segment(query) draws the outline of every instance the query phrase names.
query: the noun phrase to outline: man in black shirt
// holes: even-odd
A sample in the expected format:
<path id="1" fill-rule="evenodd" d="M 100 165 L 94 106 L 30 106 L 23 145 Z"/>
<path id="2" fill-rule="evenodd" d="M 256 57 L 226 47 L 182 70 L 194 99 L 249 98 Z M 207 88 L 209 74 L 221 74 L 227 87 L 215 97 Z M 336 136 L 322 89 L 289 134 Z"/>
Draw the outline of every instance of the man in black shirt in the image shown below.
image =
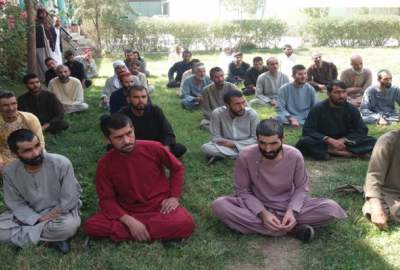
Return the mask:
<path id="1" fill-rule="evenodd" d="M 48 69 L 45 73 L 45 80 L 46 86 L 48 86 L 50 81 L 54 78 L 58 77 L 57 76 L 56 71 L 57 63 L 53 58 L 49 57 L 45 59 L 45 64 Z"/>
<path id="2" fill-rule="evenodd" d="M 170 124 L 166 118 L 161 108 L 155 105 L 148 103 L 148 93 L 145 87 L 139 85 L 135 85 L 129 88 L 128 93 L 128 98 L 129 106 L 124 108 L 119 112 L 128 116 L 132 121 L 135 131 L 136 138 L 140 140 L 150 140 L 157 141 L 164 145 L 168 150 L 178 158 L 182 156 L 186 151 L 186 147 L 175 142 L 175 135 Z"/>
<path id="3" fill-rule="evenodd" d="M 69 67 L 71 73 L 70 76 L 74 77 L 81 81 L 82 86 L 85 88 L 89 87 L 92 83 L 92 81 L 88 79 L 87 78 L 85 73 L 83 64 L 76 60 L 75 61 L 75 56 L 73 51 L 69 50 L 67 50 L 64 55 L 64 57 L 67 61 L 66 60 L 65 65 Z"/>
<path id="4" fill-rule="evenodd" d="M 226 80 L 231 83 L 238 84 L 244 81 L 246 72 L 250 67 L 251 66 L 247 63 L 243 61 L 243 53 L 239 52 L 238 52 L 234 54 L 235 60 L 229 64 L 228 76 Z"/>
<path id="5" fill-rule="evenodd" d="M 62 131 L 68 128 L 69 124 L 63 119 L 64 115 L 64 110 L 62 105 L 55 95 L 51 92 L 42 90 L 40 82 L 38 76 L 34 74 L 28 74 L 24 76 L 23 81 L 28 91 L 22 95 L 18 99 L 18 109 L 21 111 L 29 112 L 35 115 L 39 120 L 42 126 L 42 131 L 47 131 L 54 134 Z"/>
<path id="6" fill-rule="evenodd" d="M 263 61 L 262 57 L 258 56 L 253 58 L 253 66 L 249 68 L 246 72 L 245 76 L 244 83 L 245 88 L 242 89 L 244 95 L 254 95 L 255 93 L 256 87 L 256 83 L 259 76 L 261 74 L 268 71 L 267 67 L 263 65 Z"/>
<path id="7" fill-rule="evenodd" d="M 190 51 L 186 50 L 183 53 L 182 58 L 183 56 L 183 61 L 177 62 L 169 69 L 168 73 L 168 77 L 169 81 L 167 85 L 168 88 L 173 88 L 180 87 L 181 82 L 183 73 L 187 70 L 191 69 L 191 60 L 192 54 Z M 176 77 L 174 79 L 174 77 L 175 72 L 176 73 Z"/>

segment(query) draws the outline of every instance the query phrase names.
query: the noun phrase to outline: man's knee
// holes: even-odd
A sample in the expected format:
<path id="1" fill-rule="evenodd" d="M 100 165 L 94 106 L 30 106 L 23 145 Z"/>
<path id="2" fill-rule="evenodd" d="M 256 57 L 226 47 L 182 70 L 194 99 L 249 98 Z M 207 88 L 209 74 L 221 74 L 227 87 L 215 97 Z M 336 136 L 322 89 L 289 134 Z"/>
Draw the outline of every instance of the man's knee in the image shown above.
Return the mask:
<path id="1" fill-rule="evenodd" d="M 230 203 L 228 202 L 227 197 L 218 197 L 212 204 L 212 208 L 215 215 L 220 218 L 223 218 L 228 216 L 229 208 Z"/>

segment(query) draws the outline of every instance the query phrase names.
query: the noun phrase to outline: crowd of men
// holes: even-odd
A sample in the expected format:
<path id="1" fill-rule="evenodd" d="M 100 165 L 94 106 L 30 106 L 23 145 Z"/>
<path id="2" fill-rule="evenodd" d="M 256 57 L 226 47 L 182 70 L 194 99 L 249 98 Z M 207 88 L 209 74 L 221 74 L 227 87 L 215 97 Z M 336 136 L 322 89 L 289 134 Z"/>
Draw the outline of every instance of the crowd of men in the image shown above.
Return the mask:
<path id="1" fill-rule="evenodd" d="M 314 198 L 309 196 L 309 178 L 305 167 L 303 155 L 322 161 L 337 157 L 370 159 L 365 185 L 365 204 L 362 210 L 366 217 L 380 228 L 386 228 L 389 217 L 400 220 L 400 171 L 396 165 L 400 160 L 400 154 L 396 150 L 400 143 L 400 131 L 392 131 L 376 139 L 368 135 L 366 123 L 383 125 L 399 120 L 394 103 L 400 103 L 400 88 L 391 85 L 392 76 L 389 70 L 378 71 L 378 84 L 372 85 L 372 72 L 364 68 L 361 56 L 355 55 L 350 58 L 351 68 L 343 71 L 338 81 L 338 71 L 334 63 L 323 61 L 320 52 L 312 55 L 313 64 L 308 68 L 297 63 L 292 46 L 286 45 L 280 58 L 268 57 L 265 67 L 261 57 L 254 57 L 252 66 L 244 62 L 242 52 L 235 53 L 225 78 L 224 67 L 211 67 L 208 77 L 205 65 L 186 50 L 176 50 L 183 58 L 169 68 L 167 87 L 176 89 L 184 110 L 201 109 L 203 116 L 200 127 L 210 133 L 211 140 L 200 146 L 208 165 L 224 159 L 235 159 L 233 195 L 216 198 L 212 205 L 215 216 L 232 229 L 245 234 L 255 233 L 272 236 L 291 235 L 307 243 L 314 238 L 315 229 L 323 227 L 333 220 L 346 218 L 347 214 L 335 201 L 324 198 Z M 100 119 L 100 128 L 108 144 L 107 151 L 98 161 L 96 173 L 96 187 L 99 203 L 98 211 L 84 222 L 82 231 L 92 239 L 108 238 L 114 241 L 136 241 L 177 240 L 190 237 L 195 229 L 195 222 L 190 213 L 180 203 L 184 178 L 184 167 L 180 159 L 188 149 L 182 144 L 177 142 L 175 134 L 161 107 L 152 102 L 149 94 L 154 88 L 148 84 L 149 73 L 145 61 L 138 51 L 127 48 L 124 59 L 113 62 L 114 74 L 106 80 L 100 99 L 100 105 L 111 112 Z M 81 189 L 69 158 L 45 151 L 44 133 L 60 133 L 70 127 L 63 114 L 75 114 L 90 109 L 84 98 L 84 92 L 97 72 L 91 63 L 91 56 L 85 56 L 90 70 L 77 59 L 72 51 L 66 51 L 64 64 L 58 65 L 54 58 L 46 58 L 43 63 L 47 68 L 43 80 L 34 74 L 27 74 L 23 80 L 27 91 L 17 98 L 12 92 L 0 91 L 0 171 L 3 178 L 4 198 L 8 211 L 0 215 L 0 241 L 24 247 L 43 243 L 63 253 L 70 252 L 69 240 L 80 227 Z M 285 145 L 284 126 L 302 129 L 302 136 L 295 146 Z M 276 118 L 261 120 L 252 105 L 273 107 L 277 114 Z M 319 103 L 316 92 L 326 92 L 327 98 Z M 247 104 L 246 95 L 256 95 Z"/>

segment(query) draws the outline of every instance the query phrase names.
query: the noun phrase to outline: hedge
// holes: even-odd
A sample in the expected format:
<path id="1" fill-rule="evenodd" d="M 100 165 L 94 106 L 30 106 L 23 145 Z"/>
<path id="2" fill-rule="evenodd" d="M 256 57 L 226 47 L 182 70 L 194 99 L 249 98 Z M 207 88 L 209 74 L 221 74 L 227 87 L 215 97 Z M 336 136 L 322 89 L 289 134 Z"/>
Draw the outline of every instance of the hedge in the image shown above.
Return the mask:
<path id="1" fill-rule="evenodd" d="M 310 37 L 315 45 L 322 46 L 364 47 L 370 47 L 383 46 L 390 38 L 400 40 L 400 16 L 395 16 L 354 16 L 346 18 L 342 17 L 333 17 L 314 19 L 308 21 L 304 29 L 303 36 Z"/>

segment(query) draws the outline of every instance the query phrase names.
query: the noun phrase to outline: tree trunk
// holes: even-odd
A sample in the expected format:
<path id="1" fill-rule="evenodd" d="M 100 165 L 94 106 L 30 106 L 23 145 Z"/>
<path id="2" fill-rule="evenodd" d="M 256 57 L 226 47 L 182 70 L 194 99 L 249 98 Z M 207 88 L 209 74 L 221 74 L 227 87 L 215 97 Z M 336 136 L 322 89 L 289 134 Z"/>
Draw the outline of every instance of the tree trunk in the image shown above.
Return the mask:
<path id="1" fill-rule="evenodd" d="M 97 2 L 96 1 L 96 5 L 95 24 L 97 40 L 97 51 L 96 55 L 97 57 L 101 57 L 102 51 L 102 47 L 101 34 L 99 22 L 100 12 L 98 8 Z"/>
<path id="2" fill-rule="evenodd" d="M 31 1 L 32 0 L 24 0 L 27 16 L 27 69 L 28 73 L 35 73 L 36 68 L 36 30 L 34 16 L 34 12 L 33 5 Z"/>

